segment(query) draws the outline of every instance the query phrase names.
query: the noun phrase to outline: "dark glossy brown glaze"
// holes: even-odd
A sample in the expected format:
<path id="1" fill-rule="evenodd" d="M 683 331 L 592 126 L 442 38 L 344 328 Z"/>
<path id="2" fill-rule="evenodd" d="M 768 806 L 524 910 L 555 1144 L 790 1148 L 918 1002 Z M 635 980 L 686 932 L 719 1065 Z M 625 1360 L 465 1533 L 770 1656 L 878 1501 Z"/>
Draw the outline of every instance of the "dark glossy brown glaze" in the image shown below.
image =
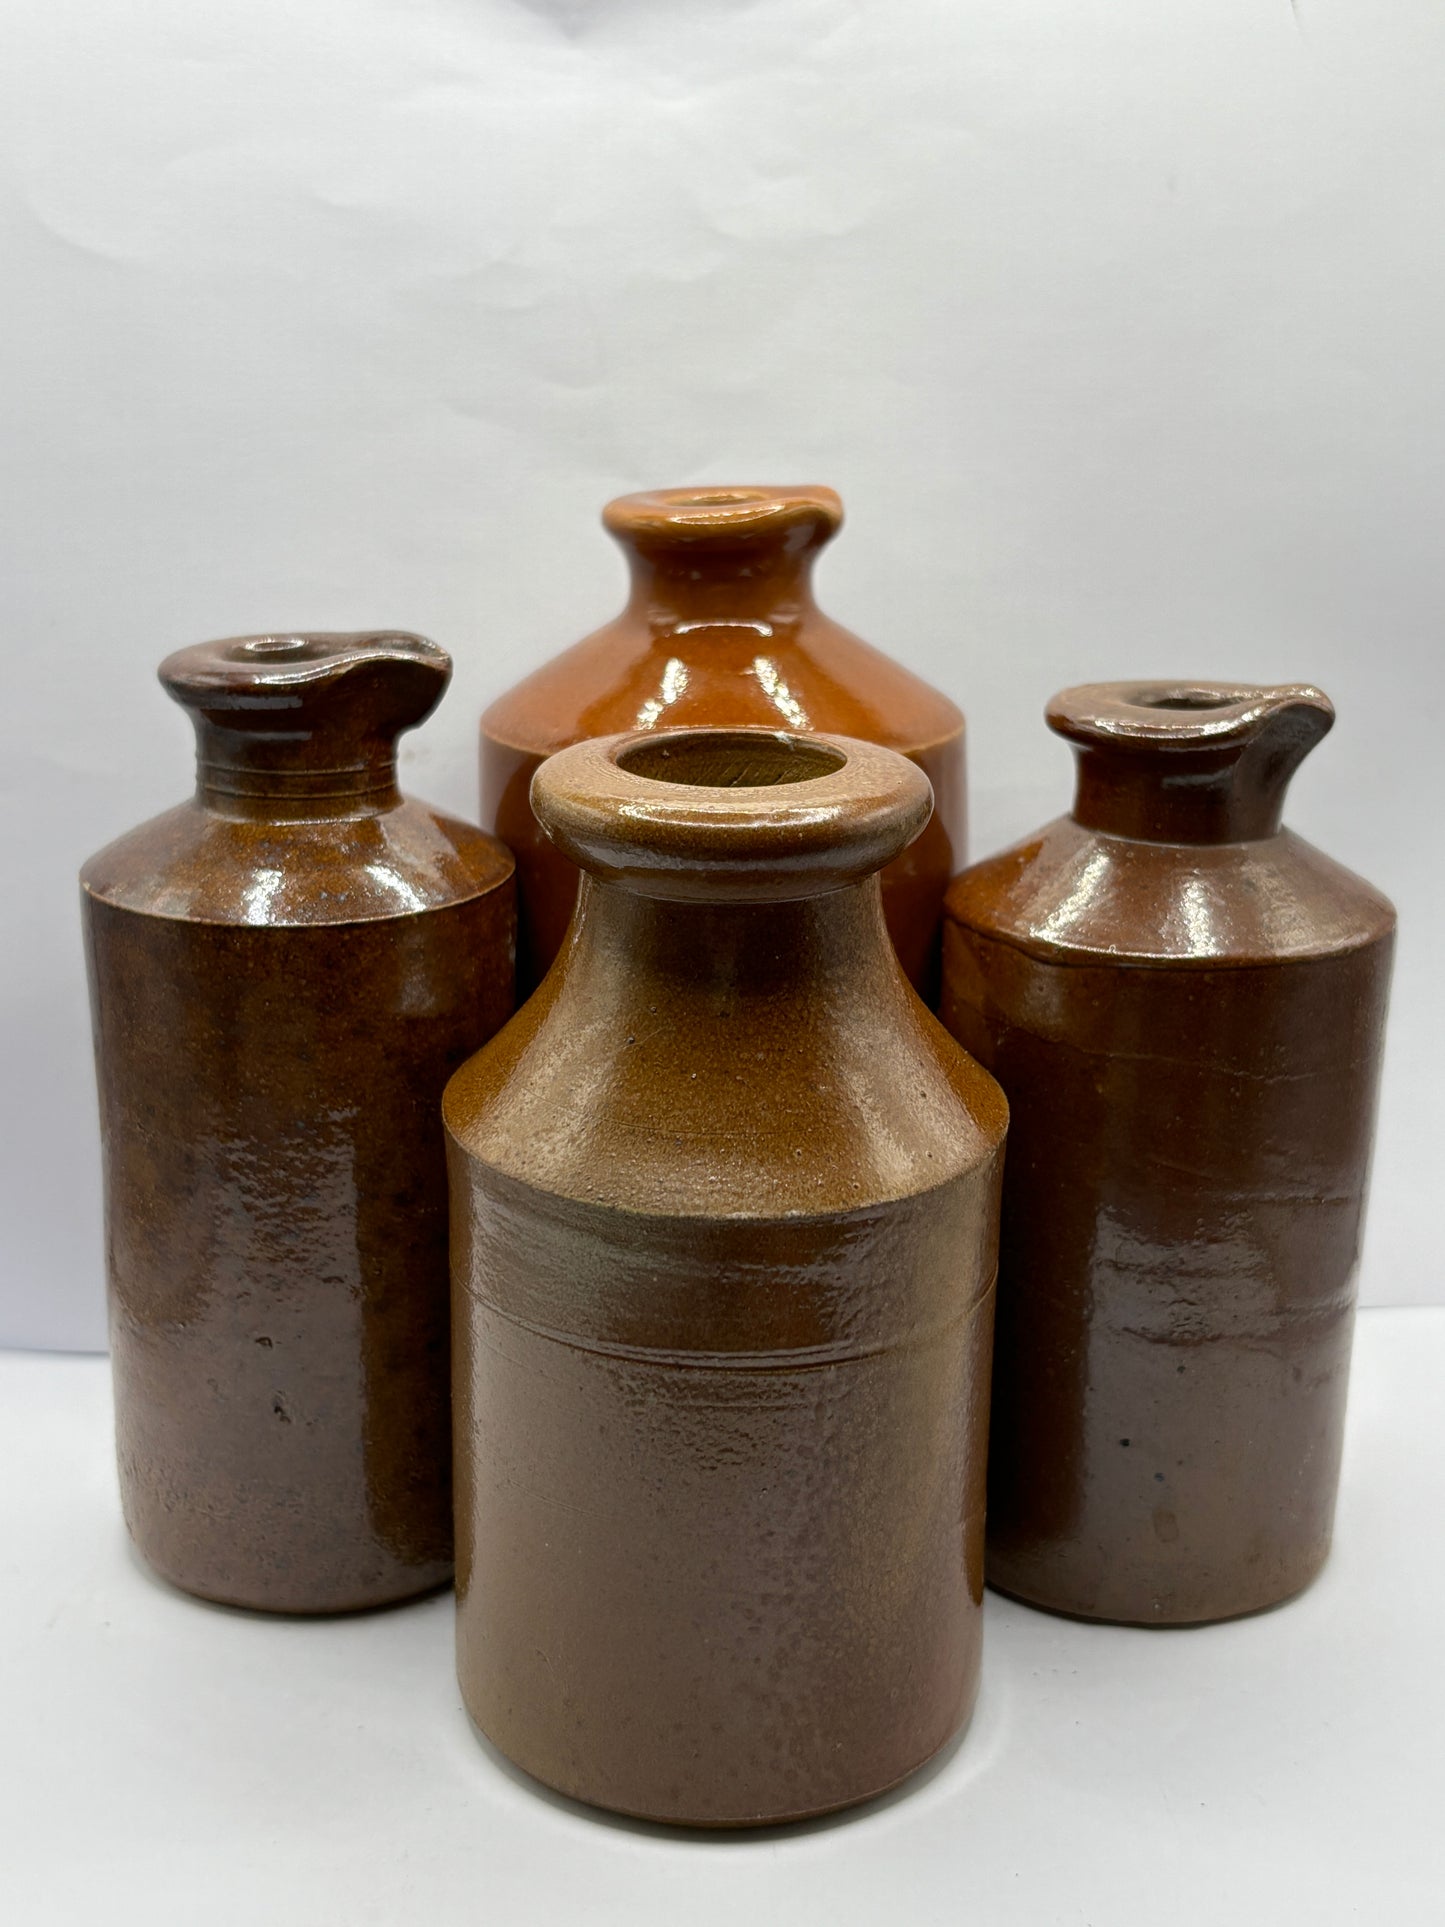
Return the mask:
<path id="1" fill-rule="evenodd" d="M 842 504 L 831 488 L 742 488 L 663 491 L 618 498 L 604 512 L 604 524 L 625 550 L 633 584 L 623 614 L 538 670 L 490 706 L 482 720 L 482 816 L 517 855 L 521 905 L 520 979 L 524 992 L 542 977 L 562 942 L 576 895 L 577 870 L 541 831 L 530 808 L 529 785 L 541 759 L 574 742 L 619 732 L 686 726 L 748 725 L 843 734 L 893 747 L 920 764 L 934 788 L 935 812 L 923 834 L 883 872 L 887 923 L 908 975 L 930 1003 L 936 995 L 941 897 L 965 850 L 964 718 L 951 701 L 826 616 L 812 599 L 811 576 L 815 557 L 842 524 Z"/>
<path id="2" fill-rule="evenodd" d="M 1209 1621 L 1269 1606 L 1304 1588 L 1328 1555 L 1339 1462 L 1359 1250 L 1394 930 L 1391 906 L 1366 884 L 1278 825 L 1287 779 L 1333 720 L 1328 700 L 1311 688 L 1112 684 L 1067 691 L 1049 707 L 1049 724 L 1076 744 L 1080 771 L 1074 814 L 957 878 L 946 901 L 942 1019 L 1000 1080 L 1013 1107 L 1003 1224 L 989 1484 L 988 1575 L 996 1587 L 1054 1611 L 1145 1624 Z"/>
<path id="3" fill-rule="evenodd" d="M 911 990 L 887 939 L 876 875 L 926 821 L 929 785 L 913 764 L 868 744 L 752 730 L 680 732 L 583 743 L 542 766 L 533 789 L 539 818 L 585 875 L 566 947 L 536 996 L 449 1085 L 444 1104 L 452 1178 L 460 1680 L 468 1708 L 487 1735 L 524 1769 L 571 1796 L 656 1820 L 722 1827 L 777 1821 L 857 1802 L 902 1779 L 945 1743 L 971 1712 L 979 1667 L 987 1388 L 1004 1104 L 996 1085 L 949 1038 Z"/>
<path id="4" fill-rule="evenodd" d="M 513 1002 L 514 892 L 510 856 L 491 836 L 398 795 L 394 741 L 438 702 L 451 672 L 445 653 L 417 636 L 249 637 L 178 652 L 161 667 L 165 688 L 194 714 L 200 752 L 197 796 L 106 848 L 81 874 L 101 1109 L 113 1365 L 122 1496 L 129 1530 L 150 1564 L 179 1587 L 229 1603 L 288 1612 L 338 1611 L 383 1604 L 443 1584 L 451 1572 L 445 1162 L 438 1103 L 448 1074 L 507 1018 Z"/>

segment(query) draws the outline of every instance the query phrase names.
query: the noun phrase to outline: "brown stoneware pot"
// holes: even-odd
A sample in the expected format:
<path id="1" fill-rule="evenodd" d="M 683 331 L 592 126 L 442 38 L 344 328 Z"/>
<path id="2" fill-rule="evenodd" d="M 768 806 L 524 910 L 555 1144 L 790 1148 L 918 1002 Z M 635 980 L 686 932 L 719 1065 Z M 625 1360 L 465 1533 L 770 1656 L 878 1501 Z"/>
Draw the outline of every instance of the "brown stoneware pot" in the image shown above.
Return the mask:
<path id="1" fill-rule="evenodd" d="M 877 875 L 927 821 L 930 786 L 914 764 L 868 743 L 758 730 L 695 730 L 587 741 L 543 764 L 532 785 L 539 821 L 585 875 L 565 948 L 537 995 L 449 1084 L 444 1105 L 451 1159 L 460 1683 L 476 1723 L 515 1763 L 567 1795 L 650 1819 L 719 1827 L 779 1821 L 860 1801 L 902 1779 L 948 1741 L 970 1714 L 979 1666 L 986 1410 L 1004 1102 L 996 1084 L 956 1046 L 911 990 L 886 936 Z"/>
<path id="2" fill-rule="evenodd" d="M 964 718 L 953 702 L 827 617 L 812 598 L 814 560 L 843 522 L 840 498 L 826 487 L 665 490 L 618 498 L 605 508 L 603 522 L 625 551 L 631 577 L 630 601 L 618 617 L 529 676 L 488 708 L 481 725 L 482 815 L 517 857 L 521 920 L 519 977 L 524 993 L 546 972 L 564 937 L 576 893 L 577 868 L 538 826 L 529 803 L 530 781 L 541 759 L 576 741 L 617 732 L 685 726 L 751 725 L 846 734 L 898 749 L 925 769 L 935 792 L 935 812 L 924 832 L 883 871 L 884 914 L 907 973 L 929 1002 L 936 993 L 941 905 L 949 877 L 965 858 Z"/>
<path id="3" fill-rule="evenodd" d="M 1079 781 L 1072 815 L 958 877 L 947 896 L 942 1017 L 1001 1081 L 1014 1112 L 1004 1209 L 989 1497 L 989 1583 L 1030 1603 L 1071 1614 L 1151 1625 L 1215 1620 L 1275 1604 L 1306 1586 L 1328 1554 L 1338 1472 L 1361 1231 L 1395 920 L 1381 895 L 1279 824 L 1287 781 L 1334 720 L 1330 702 L 1314 688 L 1120 683 L 1069 689 L 1050 704 L 1047 722 L 1076 748 Z"/>
<path id="4" fill-rule="evenodd" d="M 451 1572 L 445 1162 L 438 1101 L 449 1073 L 505 1020 L 513 1005 L 514 896 L 510 856 L 493 838 L 397 793 L 394 741 L 433 710 L 451 675 L 447 654 L 416 635 L 269 635 L 204 644 L 170 656 L 159 671 L 167 692 L 193 714 L 200 754 L 196 797 L 102 850 L 81 873 L 101 1112 L 112 1349 L 122 1498 L 130 1534 L 151 1565 L 174 1584 L 212 1599 L 276 1611 L 321 1612 L 375 1606 L 439 1586 Z"/>

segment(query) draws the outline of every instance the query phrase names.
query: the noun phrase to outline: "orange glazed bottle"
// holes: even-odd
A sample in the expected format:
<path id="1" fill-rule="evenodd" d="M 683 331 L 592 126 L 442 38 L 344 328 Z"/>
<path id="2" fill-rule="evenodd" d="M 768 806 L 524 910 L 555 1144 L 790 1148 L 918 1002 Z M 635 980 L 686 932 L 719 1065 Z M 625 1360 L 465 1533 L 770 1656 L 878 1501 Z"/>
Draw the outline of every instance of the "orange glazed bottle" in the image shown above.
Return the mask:
<path id="1" fill-rule="evenodd" d="M 869 740 L 909 755 L 930 777 L 937 807 L 925 833 L 882 873 L 888 929 L 908 976 L 927 1001 L 934 1001 L 943 892 L 965 849 L 964 717 L 953 702 L 822 613 L 812 596 L 814 558 L 843 523 L 841 499 L 829 487 L 753 487 L 655 491 L 618 498 L 604 509 L 603 523 L 625 550 L 631 575 L 631 597 L 619 616 L 549 662 L 491 705 L 481 723 L 482 818 L 516 854 L 520 899 L 519 990 L 524 995 L 541 980 L 560 946 L 576 899 L 577 870 L 540 830 L 528 801 L 531 778 L 544 757 L 585 738 L 659 727 L 765 725 L 788 731 L 824 731 Z"/>

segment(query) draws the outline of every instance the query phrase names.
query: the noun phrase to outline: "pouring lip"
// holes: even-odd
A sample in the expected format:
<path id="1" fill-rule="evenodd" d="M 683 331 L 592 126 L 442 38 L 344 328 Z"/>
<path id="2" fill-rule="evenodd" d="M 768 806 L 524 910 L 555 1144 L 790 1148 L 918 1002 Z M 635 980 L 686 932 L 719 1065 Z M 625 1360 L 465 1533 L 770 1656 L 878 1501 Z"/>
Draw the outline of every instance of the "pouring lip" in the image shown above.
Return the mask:
<path id="1" fill-rule="evenodd" d="M 920 834 L 933 810 L 933 792 L 925 772 L 895 751 L 848 737 L 741 726 L 633 732 L 576 743 L 543 762 L 532 779 L 532 805 L 547 835 L 584 870 L 640 894 L 675 900 L 782 900 L 816 895 L 860 881 L 892 860 Z"/>
<path id="2" fill-rule="evenodd" d="M 184 704 L 225 702 L 227 698 L 242 707 L 289 706 L 301 692 L 326 686 L 354 670 L 396 663 L 432 672 L 444 687 L 453 667 L 448 652 L 420 634 L 392 629 L 337 632 L 277 629 L 273 631 L 217 639 L 190 645 L 168 655 L 159 666 L 158 677 L 170 696 Z"/>
<path id="3" fill-rule="evenodd" d="M 1118 746 L 1182 752 L 1243 748 L 1273 726 L 1293 721 L 1313 741 L 1324 735 L 1335 721 L 1334 705 L 1320 688 L 1307 684 L 1270 685 L 1203 680 L 1126 680 L 1076 685 L 1057 693 L 1046 706 L 1045 721 L 1054 732 L 1084 747 Z"/>
<path id="4" fill-rule="evenodd" d="M 601 519 L 609 532 L 626 542 L 663 541 L 678 544 L 742 541 L 786 533 L 797 528 L 811 528 L 819 541 L 827 541 L 841 526 L 845 515 L 839 494 L 828 486 L 700 485 L 696 487 L 658 489 L 619 496 L 606 505 Z"/>

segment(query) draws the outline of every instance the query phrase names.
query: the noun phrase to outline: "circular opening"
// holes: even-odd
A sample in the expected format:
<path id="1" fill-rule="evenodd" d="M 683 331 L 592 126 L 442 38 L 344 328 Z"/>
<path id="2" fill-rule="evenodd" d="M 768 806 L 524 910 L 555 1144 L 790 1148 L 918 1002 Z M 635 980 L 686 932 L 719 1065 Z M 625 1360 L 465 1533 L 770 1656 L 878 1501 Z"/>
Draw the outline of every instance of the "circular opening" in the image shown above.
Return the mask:
<path id="1" fill-rule="evenodd" d="M 1237 698 L 1202 692 L 1182 691 L 1136 698 L 1136 706 L 1150 709 L 1189 712 L 1218 710 L 1232 707 Z"/>
<path id="2" fill-rule="evenodd" d="M 268 636 L 249 639 L 239 644 L 233 653 L 237 660 L 260 658 L 269 660 L 302 658 L 319 652 L 319 647 L 309 638 L 294 636 L 287 637 Z"/>
<path id="3" fill-rule="evenodd" d="M 846 755 L 826 744 L 785 735 L 701 731 L 694 740 L 682 735 L 636 743 L 617 756 L 618 767 L 630 774 L 656 781 L 710 788 L 765 788 L 805 781 L 829 775 L 844 767 Z"/>
<path id="4" fill-rule="evenodd" d="M 737 503 L 747 503 L 769 499 L 764 491 L 753 489 L 734 489 L 705 492 L 690 492 L 675 499 L 678 507 L 698 507 L 725 506 Z"/>

